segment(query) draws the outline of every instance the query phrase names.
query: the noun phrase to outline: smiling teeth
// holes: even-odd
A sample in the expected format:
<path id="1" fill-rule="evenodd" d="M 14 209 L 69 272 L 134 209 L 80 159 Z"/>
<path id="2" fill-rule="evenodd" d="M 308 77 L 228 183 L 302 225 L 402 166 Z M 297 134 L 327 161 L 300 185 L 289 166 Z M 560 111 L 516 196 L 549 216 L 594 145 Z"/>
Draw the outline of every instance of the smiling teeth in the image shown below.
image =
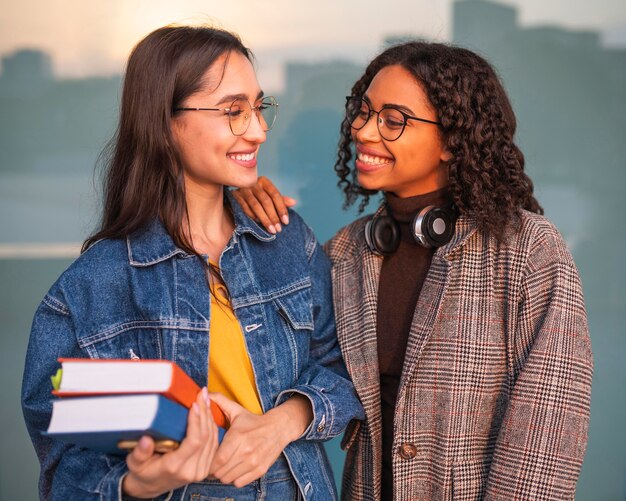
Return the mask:
<path id="1" fill-rule="evenodd" d="M 255 154 L 253 153 L 249 153 L 251 154 L 241 154 L 231 155 L 232 158 L 239 161 L 250 161 L 254 159 L 255 158 Z"/>
<path id="2" fill-rule="evenodd" d="M 386 158 L 368 155 L 362 153 L 358 153 L 358 158 L 361 162 L 372 165 L 378 165 L 385 164 L 390 162 L 390 159 Z"/>

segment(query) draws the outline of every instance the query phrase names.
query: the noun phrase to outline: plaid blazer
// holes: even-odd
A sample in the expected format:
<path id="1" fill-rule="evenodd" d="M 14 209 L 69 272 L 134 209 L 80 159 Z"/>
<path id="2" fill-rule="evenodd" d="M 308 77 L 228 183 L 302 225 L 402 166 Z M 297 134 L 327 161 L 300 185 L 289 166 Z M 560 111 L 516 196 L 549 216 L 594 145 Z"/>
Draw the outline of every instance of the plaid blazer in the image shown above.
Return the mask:
<path id="1" fill-rule="evenodd" d="M 436 251 L 415 310 L 400 383 L 394 422 L 393 464 L 395 501 L 431 500 L 522 499 L 573 499 L 587 441 L 593 363 L 582 291 L 576 267 L 558 231 L 545 218 L 524 211 L 518 231 L 511 231 L 503 244 L 477 230 L 472 220 L 460 216 L 453 240 Z M 366 421 L 352 425 L 344 435 L 343 447 L 347 449 L 342 494 L 344 500 L 380 500 L 381 469 L 381 415 L 376 333 L 377 290 L 382 260 L 368 249 L 364 239 L 364 226 L 369 215 L 340 230 L 325 246 L 333 264 L 334 303 L 340 347 L 366 413 Z"/>

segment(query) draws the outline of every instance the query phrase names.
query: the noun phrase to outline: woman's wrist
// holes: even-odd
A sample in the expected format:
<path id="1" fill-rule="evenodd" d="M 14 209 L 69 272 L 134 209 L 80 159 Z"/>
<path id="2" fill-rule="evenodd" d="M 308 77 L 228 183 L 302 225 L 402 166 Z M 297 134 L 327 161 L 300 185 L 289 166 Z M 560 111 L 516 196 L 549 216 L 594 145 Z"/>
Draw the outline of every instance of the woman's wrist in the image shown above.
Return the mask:
<path id="1" fill-rule="evenodd" d="M 138 491 L 131 472 L 125 474 L 122 480 L 122 491 L 123 495 L 127 498 L 135 498 L 139 499 L 140 492 Z"/>
<path id="2" fill-rule="evenodd" d="M 137 480 L 136 476 L 131 472 L 129 472 L 123 477 L 122 482 L 122 487 L 123 499 L 130 501 L 136 499 L 150 499 L 156 496 L 155 494 L 150 492 L 145 492 L 142 488 L 141 482 Z"/>
<path id="3" fill-rule="evenodd" d="M 285 446 L 301 437 L 313 420 L 313 415 L 312 406 L 308 398 L 303 395 L 295 393 L 289 399 L 280 405 L 270 410 L 267 414 L 276 419 L 277 427 L 283 438 Z"/>

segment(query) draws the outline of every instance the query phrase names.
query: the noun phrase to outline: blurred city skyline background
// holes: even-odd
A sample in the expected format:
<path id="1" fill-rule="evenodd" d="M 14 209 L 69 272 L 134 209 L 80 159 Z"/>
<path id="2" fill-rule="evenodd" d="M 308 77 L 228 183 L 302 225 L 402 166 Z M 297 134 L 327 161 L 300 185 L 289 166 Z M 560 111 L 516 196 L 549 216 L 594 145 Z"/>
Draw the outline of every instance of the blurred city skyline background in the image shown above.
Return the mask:
<path id="1" fill-rule="evenodd" d="M 77 254 L 80 244 L 98 223 L 99 173 L 93 169 L 100 151 L 115 130 L 124 62 L 134 44 L 153 29 L 168 23 L 208 23 L 236 31 L 256 55 L 260 84 L 280 101 L 280 116 L 259 156 L 260 173 L 270 176 L 284 192 L 299 199 L 298 209 L 323 242 L 356 216 L 355 210 L 344 211 L 333 168 L 345 96 L 369 59 L 387 45 L 410 38 L 451 41 L 480 52 L 496 66 L 510 95 L 519 122 L 517 140 L 526 157 L 526 165 L 546 214 L 563 234 L 579 268 L 584 286 L 595 360 L 590 440 L 576 499 L 591 500 L 626 500 L 626 398 L 625 387 L 626 324 L 626 233 L 620 220 L 626 209 L 626 136 L 626 4 L 621 0 L 605 0 L 598 5 L 577 1 L 400 0 L 391 4 L 325 0 L 295 7 L 286 0 L 265 3 L 243 0 L 237 2 L 116 0 L 111 2 L 23 1 L 19 5 L 0 0 L 0 284 L 0 373 L 10 398 L 0 415 L 7 437 L 0 456 L 0 499 L 35 499 L 38 465 L 22 421 L 19 394 L 24 355 L 33 311 L 50 285 Z M 342 458 L 334 442 L 329 449 L 338 474 Z M 377 200 L 365 210 L 374 211 Z"/>

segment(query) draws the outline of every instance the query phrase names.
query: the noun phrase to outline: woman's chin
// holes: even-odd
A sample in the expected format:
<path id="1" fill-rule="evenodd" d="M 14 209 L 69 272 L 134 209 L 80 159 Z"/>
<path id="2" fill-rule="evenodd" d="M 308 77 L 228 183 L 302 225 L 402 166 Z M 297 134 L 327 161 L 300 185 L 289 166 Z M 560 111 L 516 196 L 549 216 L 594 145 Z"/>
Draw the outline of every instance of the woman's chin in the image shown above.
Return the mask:
<path id="1" fill-rule="evenodd" d="M 255 186 L 258 180 L 258 175 L 255 169 L 254 173 L 250 172 L 245 175 L 240 177 L 230 185 L 233 187 L 236 188 L 251 188 Z"/>
<path id="2" fill-rule="evenodd" d="M 358 172 L 357 175 L 357 181 L 360 187 L 366 190 L 378 191 L 379 190 L 384 190 L 380 183 L 370 175 L 364 173 Z"/>

